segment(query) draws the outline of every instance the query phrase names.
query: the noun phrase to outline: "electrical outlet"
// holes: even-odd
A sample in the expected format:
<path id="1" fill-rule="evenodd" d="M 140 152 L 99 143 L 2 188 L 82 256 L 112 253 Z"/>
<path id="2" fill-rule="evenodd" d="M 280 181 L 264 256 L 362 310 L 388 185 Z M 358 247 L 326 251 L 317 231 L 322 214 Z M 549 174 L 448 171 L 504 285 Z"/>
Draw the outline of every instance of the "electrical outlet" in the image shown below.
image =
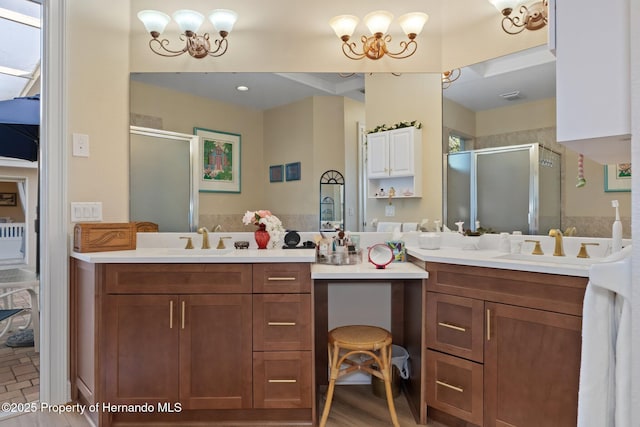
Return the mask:
<path id="1" fill-rule="evenodd" d="M 395 215 L 395 207 L 392 205 L 387 205 L 385 208 L 385 216 L 390 217 L 396 216 Z"/>
<path id="2" fill-rule="evenodd" d="M 89 135 L 83 134 L 73 133 L 72 137 L 73 141 L 73 156 L 78 157 L 89 157 Z"/>

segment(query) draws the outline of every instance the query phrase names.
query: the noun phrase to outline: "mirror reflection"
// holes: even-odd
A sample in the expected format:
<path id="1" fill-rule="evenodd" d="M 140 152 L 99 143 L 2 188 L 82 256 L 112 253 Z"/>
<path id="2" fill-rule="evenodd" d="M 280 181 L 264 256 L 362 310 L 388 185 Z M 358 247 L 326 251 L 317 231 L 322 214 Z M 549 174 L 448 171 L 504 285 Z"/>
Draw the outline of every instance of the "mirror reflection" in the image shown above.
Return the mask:
<path id="1" fill-rule="evenodd" d="M 520 231 L 531 234 L 546 233 L 549 228 L 561 228 L 562 153 L 566 150 L 555 142 L 555 58 L 543 46 L 465 67 L 453 73 L 458 79 L 443 84 L 443 149 L 446 167 L 443 172 L 445 185 L 445 225 L 456 230 L 455 222 L 464 221 L 464 229 L 475 231 L 479 227 L 493 231 Z"/>
<path id="2" fill-rule="evenodd" d="M 329 170 L 322 175 L 320 179 L 320 231 L 327 231 L 344 230 L 344 178 L 342 174 L 335 170 Z"/>

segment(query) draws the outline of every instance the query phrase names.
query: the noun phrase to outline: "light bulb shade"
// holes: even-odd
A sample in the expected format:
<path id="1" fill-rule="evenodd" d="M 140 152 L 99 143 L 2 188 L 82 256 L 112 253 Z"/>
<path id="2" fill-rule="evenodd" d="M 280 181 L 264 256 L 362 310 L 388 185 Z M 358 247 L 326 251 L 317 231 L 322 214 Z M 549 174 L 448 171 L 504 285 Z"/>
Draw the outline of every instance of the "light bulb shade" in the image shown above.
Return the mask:
<path id="1" fill-rule="evenodd" d="M 137 16 L 144 25 L 146 29 L 149 33 L 156 32 L 160 35 L 162 33 L 171 19 L 169 15 L 158 11 L 152 10 L 142 10 L 138 12 Z"/>
<path id="2" fill-rule="evenodd" d="M 518 1 L 516 0 L 488 0 L 497 10 L 501 12 L 505 9 L 515 9 L 518 5 Z"/>
<path id="3" fill-rule="evenodd" d="M 173 15 L 173 18 L 176 22 L 183 33 L 190 31 L 196 34 L 204 19 L 204 15 L 198 12 L 184 9 L 176 11 Z"/>
<path id="4" fill-rule="evenodd" d="M 237 13 L 231 10 L 223 9 L 212 10 L 209 14 L 209 19 L 213 25 L 215 29 L 219 32 L 223 32 L 230 33 L 238 17 Z"/>
<path id="5" fill-rule="evenodd" d="M 338 37 L 341 38 L 344 36 L 352 36 L 359 21 L 358 17 L 351 15 L 340 15 L 334 17 L 329 21 L 329 25 L 331 26 Z"/>
<path id="6" fill-rule="evenodd" d="M 422 30 L 429 17 L 426 13 L 418 12 L 414 12 L 412 13 L 408 13 L 399 17 L 398 21 L 404 32 L 406 35 L 413 34 L 418 35 Z"/>
<path id="7" fill-rule="evenodd" d="M 393 18 L 393 14 L 387 11 L 375 11 L 368 14 L 364 17 L 364 21 L 367 26 L 372 34 L 381 33 L 386 34 L 389 26 Z"/>

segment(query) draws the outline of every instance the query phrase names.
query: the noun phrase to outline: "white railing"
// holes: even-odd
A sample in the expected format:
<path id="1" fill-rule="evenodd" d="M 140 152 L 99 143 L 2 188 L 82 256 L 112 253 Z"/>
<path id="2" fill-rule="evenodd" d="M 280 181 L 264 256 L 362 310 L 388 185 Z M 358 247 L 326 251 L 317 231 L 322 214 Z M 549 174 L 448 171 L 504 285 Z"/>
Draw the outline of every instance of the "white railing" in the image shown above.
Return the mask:
<path id="1" fill-rule="evenodd" d="M 16 259 L 23 258 L 23 240 L 25 233 L 25 223 L 0 223 L 0 259 Z"/>

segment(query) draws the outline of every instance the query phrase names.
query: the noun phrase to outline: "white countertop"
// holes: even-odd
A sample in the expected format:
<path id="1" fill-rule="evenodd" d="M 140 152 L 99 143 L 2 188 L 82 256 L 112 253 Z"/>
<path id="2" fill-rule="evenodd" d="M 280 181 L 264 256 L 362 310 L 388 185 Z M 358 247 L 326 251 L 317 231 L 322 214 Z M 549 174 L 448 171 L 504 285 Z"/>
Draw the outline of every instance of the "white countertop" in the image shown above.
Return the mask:
<path id="1" fill-rule="evenodd" d="M 204 250 L 198 249 L 191 250 L 171 248 L 141 248 L 134 250 L 84 253 L 72 252 L 71 256 L 80 260 L 92 263 L 315 263 L 315 251 L 311 249 L 267 249 L 263 250 L 253 249 L 245 249 L 241 250 L 231 249 L 218 255 L 215 249 Z"/>
<path id="2" fill-rule="evenodd" d="M 428 273 L 423 269 L 409 262 L 393 262 L 389 264 L 383 269 L 376 269 L 374 265 L 368 262 L 354 265 L 342 265 L 314 264 L 311 269 L 311 275 L 312 279 L 344 279 L 342 280 L 355 279 L 369 280 L 374 279 L 424 279 L 428 278 Z"/>
<path id="3" fill-rule="evenodd" d="M 250 240 L 250 233 L 223 233 L 232 237 L 231 241 L 227 241 L 227 252 L 210 249 L 183 249 L 184 242 L 178 238 L 182 233 L 139 233 L 138 250 L 85 253 L 72 253 L 72 257 L 91 263 L 313 263 L 311 276 L 315 279 L 361 279 L 377 278 L 384 279 L 399 278 L 417 279 L 426 278 L 426 273 L 418 267 L 409 263 L 391 263 L 386 269 L 378 270 L 364 259 L 362 264 L 337 266 L 315 263 L 315 251 L 310 249 L 259 249 L 235 250 L 232 246 L 234 240 Z M 454 233 L 443 234 L 443 246 L 436 250 L 420 249 L 417 243 L 417 233 L 409 233 L 402 236 L 406 243 L 407 254 L 426 262 L 434 262 L 583 277 L 588 277 L 591 264 L 601 261 L 607 249 L 607 239 L 585 238 L 564 238 L 566 257 L 555 257 L 551 255 L 553 251 L 553 238 L 545 236 L 534 236 L 541 240 L 545 255 L 539 256 L 529 255 L 533 247 L 531 243 L 525 243 L 522 247 L 522 254 L 510 255 L 497 251 L 497 235 L 481 236 L 477 250 L 464 250 L 466 239 Z M 387 233 L 360 233 L 362 247 L 388 240 L 392 236 Z M 594 258 L 586 259 L 576 258 L 578 244 L 585 241 L 600 242 L 600 246 L 590 247 L 589 252 Z M 193 233 L 195 246 L 199 246 L 201 236 Z M 211 242 L 217 242 L 218 234 L 211 233 Z M 306 233 L 303 240 L 311 239 L 312 233 Z"/>

